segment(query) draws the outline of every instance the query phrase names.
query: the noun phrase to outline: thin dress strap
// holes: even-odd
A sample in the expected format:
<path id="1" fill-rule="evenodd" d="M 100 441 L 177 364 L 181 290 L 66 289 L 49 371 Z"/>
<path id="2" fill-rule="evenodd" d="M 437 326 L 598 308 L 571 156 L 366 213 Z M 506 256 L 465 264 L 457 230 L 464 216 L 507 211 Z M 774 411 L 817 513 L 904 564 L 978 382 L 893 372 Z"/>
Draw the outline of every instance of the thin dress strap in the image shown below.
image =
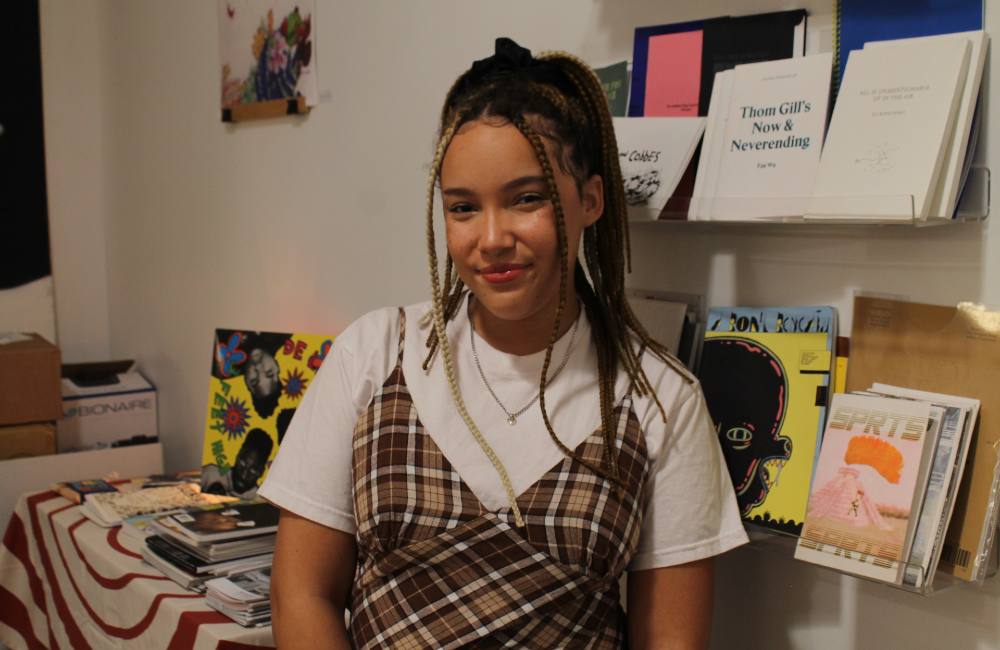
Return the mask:
<path id="1" fill-rule="evenodd" d="M 405 338 L 405 329 L 406 319 L 404 307 L 399 307 L 398 338 L 397 363 L 401 365 L 403 358 L 403 354 Z"/>

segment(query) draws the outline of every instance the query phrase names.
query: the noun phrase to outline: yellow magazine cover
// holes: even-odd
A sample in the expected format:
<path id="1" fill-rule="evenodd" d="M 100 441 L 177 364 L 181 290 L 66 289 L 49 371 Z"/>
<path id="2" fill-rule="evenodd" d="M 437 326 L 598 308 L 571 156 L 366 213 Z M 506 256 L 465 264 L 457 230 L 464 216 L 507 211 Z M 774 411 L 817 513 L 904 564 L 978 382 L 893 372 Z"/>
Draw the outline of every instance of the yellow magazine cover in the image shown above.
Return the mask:
<path id="1" fill-rule="evenodd" d="M 202 461 L 202 491 L 252 499 L 265 477 L 295 411 L 333 344 L 334 336 L 296 333 L 278 333 L 218 329 L 215 335 Z"/>
<path id="2" fill-rule="evenodd" d="M 823 423 L 831 364 L 827 333 L 782 333 L 709 331 L 706 335 L 700 370 L 700 379 L 737 495 L 737 500 L 744 519 L 779 531 L 798 534 L 804 520 L 818 440 L 817 430 Z"/>

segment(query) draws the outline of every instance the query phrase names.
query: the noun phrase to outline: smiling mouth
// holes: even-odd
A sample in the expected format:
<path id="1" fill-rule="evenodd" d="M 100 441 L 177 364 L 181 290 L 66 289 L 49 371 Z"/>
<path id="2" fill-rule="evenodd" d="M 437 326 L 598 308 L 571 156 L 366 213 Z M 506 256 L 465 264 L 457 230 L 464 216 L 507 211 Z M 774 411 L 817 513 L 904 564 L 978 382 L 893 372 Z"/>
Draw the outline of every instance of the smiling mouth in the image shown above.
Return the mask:
<path id="1" fill-rule="evenodd" d="M 528 265 L 520 264 L 494 264 L 481 269 L 479 273 L 483 279 L 490 283 L 504 283 L 512 281 L 524 274 L 529 267 Z"/>

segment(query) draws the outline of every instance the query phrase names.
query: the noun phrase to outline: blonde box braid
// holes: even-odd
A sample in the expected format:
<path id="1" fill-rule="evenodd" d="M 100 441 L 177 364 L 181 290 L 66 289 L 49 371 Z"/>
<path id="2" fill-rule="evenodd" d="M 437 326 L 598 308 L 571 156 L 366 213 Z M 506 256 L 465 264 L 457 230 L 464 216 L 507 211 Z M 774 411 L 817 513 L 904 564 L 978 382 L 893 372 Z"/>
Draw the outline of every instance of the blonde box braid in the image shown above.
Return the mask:
<path id="1" fill-rule="evenodd" d="M 565 227 L 565 219 L 558 190 L 547 152 L 541 138 L 522 116 L 514 124 L 530 143 L 543 170 L 556 217 L 557 242 L 560 255 L 560 289 L 553 329 L 547 346 L 541 373 L 539 399 L 542 417 L 551 438 L 561 451 L 599 475 L 605 474 L 602 470 L 577 454 L 566 446 L 557 436 L 550 421 L 545 404 L 544 389 L 554 347 L 559 335 L 562 317 L 565 312 L 568 283 L 568 251 Z M 608 463 L 609 479 L 616 484 L 621 498 L 623 486 L 619 477 L 618 466 L 612 453 L 614 446 L 614 429 L 610 423 L 611 412 L 603 407 L 609 396 L 605 391 L 606 386 L 600 382 L 602 427 L 604 442 L 604 461 Z M 603 375 L 599 357 L 599 376 Z"/>
<path id="2" fill-rule="evenodd" d="M 432 291 L 432 328 L 427 341 L 429 351 L 423 365 L 425 371 L 440 348 L 445 372 L 457 410 L 498 473 L 506 491 L 516 526 L 524 525 L 508 473 L 469 415 L 458 385 L 445 325 L 453 318 L 465 294 L 465 287 L 454 271 L 451 258 L 446 261 L 444 291 L 441 287 L 433 226 L 433 204 L 442 160 L 455 133 L 463 123 L 490 116 L 508 118 L 529 141 L 543 170 L 556 217 L 557 239 L 560 255 L 560 296 L 539 382 L 539 406 L 549 435 L 562 452 L 614 484 L 620 496 L 624 484 L 619 476 L 613 424 L 613 398 L 618 362 L 629 377 L 632 389 L 639 395 L 651 395 L 666 422 L 666 412 L 640 362 L 646 348 L 691 383 L 694 378 L 662 344 L 652 339 L 630 309 L 624 293 L 625 266 L 631 271 L 631 254 L 623 185 L 612 121 L 602 87 L 593 72 L 580 59 L 564 53 L 544 53 L 533 61 L 556 67 L 579 97 L 574 97 L 555 84 L 526 79 L 522 85 L 545 99 L 564 126 L 582 133 L 597 131 L 600 136 L 597 169 L 572 169 L 579 186 L 587 174 L 600 173 L 604 184 L 605 208 L 603 216 L 584 231 L 583 248 L 586 273 L 578 259 L 573 280 L 592 326 L 592 336 L 597 352 L 604 467 L 597 467 L 568 448 L 556 435 L 545 407 L 545 381 L 565 310 L 568 281 L 568 256 L 564 216 L 551 165 L 542 138 L 526 119 L 527 109 L 512 115 L 490 112 L 498 87 L 512 81 L 488 77 L 468 86 L 479 62 L 457 79 L 448 93 L 441 115 L 441 134 L 429 175 L 427 199 L 427 242 Z M 554 135 L 549 138 L 559 145 L 566 144 Z M 498 57 L 502 41 L 498 38 Z"/>

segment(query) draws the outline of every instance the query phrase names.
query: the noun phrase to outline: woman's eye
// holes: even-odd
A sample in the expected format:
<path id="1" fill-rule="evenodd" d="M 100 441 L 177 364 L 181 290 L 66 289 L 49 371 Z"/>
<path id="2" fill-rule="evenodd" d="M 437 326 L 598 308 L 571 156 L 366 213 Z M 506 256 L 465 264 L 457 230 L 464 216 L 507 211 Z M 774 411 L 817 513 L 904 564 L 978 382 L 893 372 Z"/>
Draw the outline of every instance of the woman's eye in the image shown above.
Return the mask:
<path id="1" fill-rule="evenodd" d="M 464 214 L 474 211 L 471 205 L 463 203 L 459 204 L 455 204 L 448 207 L 448 212 L 456 214 Z"/>
<path id="2" fill-rule="evenodd" d="M 526 193 L 517 197 L 515 203 L 521 205 L 534 205 L 543 202 L 545 199 L 544 195 L 537 193 Z"/>

